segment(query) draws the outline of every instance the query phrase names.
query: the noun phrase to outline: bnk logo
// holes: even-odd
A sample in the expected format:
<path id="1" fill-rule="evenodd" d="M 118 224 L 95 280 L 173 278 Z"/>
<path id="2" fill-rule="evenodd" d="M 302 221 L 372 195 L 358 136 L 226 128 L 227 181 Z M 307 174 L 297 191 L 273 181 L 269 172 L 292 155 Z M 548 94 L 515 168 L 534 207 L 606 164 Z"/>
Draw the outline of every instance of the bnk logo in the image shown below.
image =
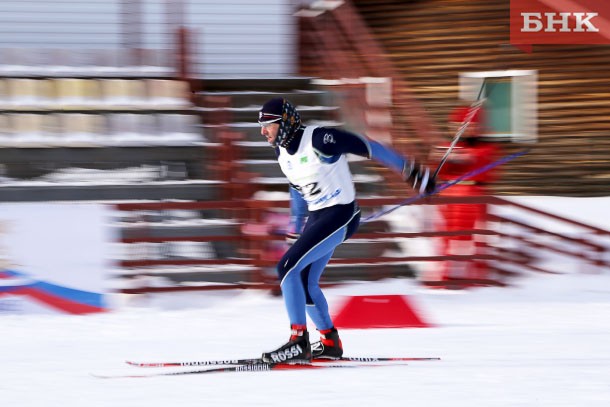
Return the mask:
<path id="1" fill-rule="evenodd" d="M 610 1 L 606 0 L 510 0 L 510 43 L 526 51 L 531 51 L 532 44 L 610 44 Z"/>
<path id="2" fill-rule="evenodd" d="M 597 32 L 601 31 L 590 21 L 595 17 L 599 16 L 599 13 L 589 12 L 582 12 L 578 13 L 564 12 L 559 13 L 551 12 L 544 13 L 534 12 L 522 12 L 523 24 L 521 32 L 539 32 L 543 30 L 546 32 Z"/>

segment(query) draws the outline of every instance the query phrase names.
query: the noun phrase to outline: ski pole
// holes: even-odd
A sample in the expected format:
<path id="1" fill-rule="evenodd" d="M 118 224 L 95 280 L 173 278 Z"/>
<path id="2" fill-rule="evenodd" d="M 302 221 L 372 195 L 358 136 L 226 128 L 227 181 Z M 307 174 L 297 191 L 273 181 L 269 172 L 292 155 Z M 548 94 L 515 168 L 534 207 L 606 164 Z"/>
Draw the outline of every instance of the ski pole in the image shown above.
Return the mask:
<path id="1" fill-rule="evenodd" d="M 468 127 L 476 113 L 480 110 L 486 99 L 483 96 L 483 92 L 485 88 L 487 82 L 487 78 L 484 78 L 478 93 L 476 100 L 472 103 L 466 116 L 457 131 L 449 147 L 440 161 L 435 171 L 432 176 L 432 179 L 436 178 L 438 174 L 448 158 L 448 157 L 461 137 Z"/>
<path id="2" fill-rule="evenodd" d="M 430 193 L 422 193 L 407 199 L 389 208 L 381 210 L 372 214 L 361 220 L 361 223 L 366 223 L 372 221 L 397 209 L 403 206 L 409 205 L 426 197 L 434 195 L 462 181 L 475 176 L 514 159 L 527 153 L 530 149 L 525 149 L 509 155 L 508 155 L 493 162 L 464 174 L 454 180 L 442 184 Z"/>

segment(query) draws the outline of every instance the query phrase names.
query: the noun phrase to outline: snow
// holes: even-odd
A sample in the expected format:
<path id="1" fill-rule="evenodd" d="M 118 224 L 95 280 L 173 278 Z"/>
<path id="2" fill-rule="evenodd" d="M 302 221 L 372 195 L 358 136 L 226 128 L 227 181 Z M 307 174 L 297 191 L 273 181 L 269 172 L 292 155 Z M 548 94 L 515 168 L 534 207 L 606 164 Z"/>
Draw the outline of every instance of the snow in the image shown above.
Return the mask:
<path id="1" fill-rule="evenodd" d="M 256 356 L 283 343 L 289 334 L 282 299 L 260 290 L 237 290 L 113 298 L 113 312 L 86 316 L 41 315 L 13 315 L 0 313 L 0 367 L 0 397 L 3 406 L 147 406 L 344 406 L 459 406 L 509 407 L 522 406 L 610 406 L 610 276 L 606 274 L 568 274 L 560 275 L 526 275 L 507 288 L 483 288 L 455 291 L 425 289 L 408 279 L 392 279 L 374 283 L 350 283 L 326 291 L 334 311 L 347 295 L 402 294 L 434 326 L 430 328 L 341 330 L 345 351 L 349 356 L 440 356 L 442 361 L 411 362 L 406 366 L 310 371 L 268 372 L 104 380 L 92 377 L 90 372 L 109 373 L 143 371 L 123 364 L 126 359 L 140 361 L 221 359 Z"/>

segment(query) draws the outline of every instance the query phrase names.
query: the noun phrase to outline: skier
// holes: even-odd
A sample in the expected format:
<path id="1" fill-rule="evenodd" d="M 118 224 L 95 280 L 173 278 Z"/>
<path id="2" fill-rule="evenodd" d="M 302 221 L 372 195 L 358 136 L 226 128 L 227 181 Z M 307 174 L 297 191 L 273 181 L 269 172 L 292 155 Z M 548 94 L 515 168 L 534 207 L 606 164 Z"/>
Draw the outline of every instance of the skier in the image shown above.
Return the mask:
<path id="1" fill-rule="evenodd" d="M 281 289 L 291 326 L 291 335 L 289 341 L 274 351 L 262 353 L 262 359 L 269 363 L 288 362 L 306 362 L 314 358 L 339 359 L 343 354 L 342 342 L 329 314 L 328 305 L 319 285 L 320 278 L 336 247 L 351 236 L 359 228 L 360 210 L 355 200 L 355 190 L 345 155 L 349 153 L 372 159 L 397 172 L 419 192 L 432 192 L 435 187 L 435 180 L 431 178 L 429 169 L 401 156 L 395 151 L 365 137 L 339 129 L 302 125 L 299 114 L 293 105 L 284 98 L 275 98 L 266 102 L 259 112 L 258 122 L 261 126 L 261 133 L 275 149 L 280 167 L 290 183 L 291 209 L 291 222 L 296 239 L 281 259 L 277 267 Z M 320 333 L 320 341 L 310 345 L 306 317 L 307 313 Z"/>

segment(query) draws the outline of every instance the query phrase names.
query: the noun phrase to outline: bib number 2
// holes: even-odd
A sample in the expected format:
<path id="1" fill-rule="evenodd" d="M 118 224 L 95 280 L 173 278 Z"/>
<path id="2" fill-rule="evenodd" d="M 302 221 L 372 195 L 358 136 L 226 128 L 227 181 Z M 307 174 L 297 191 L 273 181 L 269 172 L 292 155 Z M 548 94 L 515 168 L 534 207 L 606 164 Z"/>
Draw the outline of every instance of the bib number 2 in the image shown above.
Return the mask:
<path id="1" fill-rule="evenodd" d="M 302 186 L 291 184 L 292 187 L 301 193 L 302 196 L 307 200 L 314 197 L 320 193 L 321 193 L 321 189 L 319 187 L 317 182 L 313 182 Z"/>

